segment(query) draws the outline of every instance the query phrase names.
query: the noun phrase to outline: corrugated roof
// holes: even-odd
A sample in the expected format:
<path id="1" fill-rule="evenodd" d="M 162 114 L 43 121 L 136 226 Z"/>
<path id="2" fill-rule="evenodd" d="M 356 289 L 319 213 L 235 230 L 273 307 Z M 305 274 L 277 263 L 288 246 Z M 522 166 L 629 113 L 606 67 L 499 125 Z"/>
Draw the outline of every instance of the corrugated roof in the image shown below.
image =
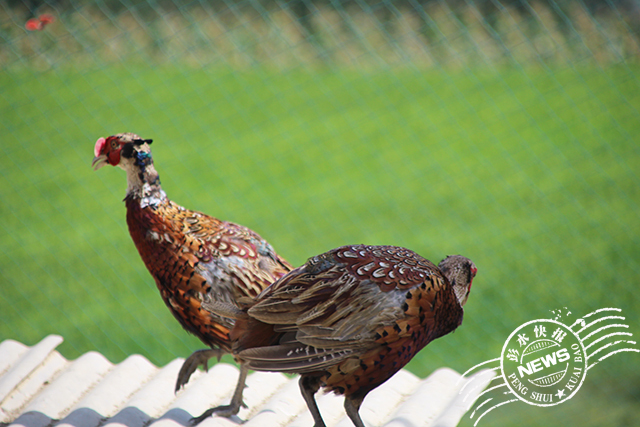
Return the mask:
<path id="1" fill-rule="evenodd" d="M 237 380 L 238 370 L 234 365 L 217 363 L 207 373 L 196 371 L 186 388 L 174 395 L 174 383 L 184 359 L 177 359 L 159 369 L 142 356 L 134 354 L 115 366 L 98 352 L 89 352 L 73 361 L 66 360 L 55 349 L 63 340 L 60 336 L 50 335 L 31 348 L 11 339 L 0 342 L 0 425 L 32 427 L 60 426 L 69 427 L 186 427 L 191 417 L 199 415 L 210 407 L 228 403 Z M 455 426 L 495 375 L 492 371 L 483 371 L 466 380 L 449 368 L 442 368 L 422 380 L 404 369 L 367 396 L 360 411 L 365 424 L 371 426 L 400 427 Z M 241 409 L 238 416 L 228 419 L 214 416 L 201 423 L 202 427 L 236 426 L 240 423 L 247 427 L 311 427 L 313 420 L 301 396 L 296 379 L 281 374 L 256 372 L 249 375 L 243 398 L 248 407 Z M 321 413 L 328 427 L 353 427 L 344 412 L 342 397 L 318 393 L 317 398 Z M 462 388 L 470 382 L 474 383 L 472 387 Z"/>

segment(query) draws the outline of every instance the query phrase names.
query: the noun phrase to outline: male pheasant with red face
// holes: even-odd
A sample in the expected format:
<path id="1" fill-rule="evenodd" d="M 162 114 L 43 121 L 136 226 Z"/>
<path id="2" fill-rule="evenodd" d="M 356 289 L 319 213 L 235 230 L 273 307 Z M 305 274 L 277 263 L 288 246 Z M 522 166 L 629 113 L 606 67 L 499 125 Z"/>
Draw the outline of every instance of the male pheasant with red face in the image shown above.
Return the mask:
<path id="1" fill-rule="evenodd" d="M 220 303 L 236 306 L 239 299 L 256 297 L 267 286 L 291 270 L 291 266 L 275 252 L 271 246 L 255 232 L 245 227 L 211 217 L 202 213 L 186 209 L 168 199 L 161 187 L 159 178 L 153 163 L 150 147 L 152 140 L 141 138 L 131 132 L 97 139 L 93 164 L 95 171 L 107 164 L 120 167 L 126 172 L 128 185 L 125 199 L 127 224 L 132 238 L 144 263 L 154 279 L 165 303 L 182 326 L 209 346 L 212 350 L 200 350 L 187 359 L 178 378 L 176 391 L 185 383 L 198 365 L 205 365 L 210 357 L 218 357 L 231 350 L 229 332 L 234 323 L 233 319 L 216 314 L 208 309 L 211 304 Z M 223 407 L 218 412 L 222 415 L 231 416 L 239 410 L 239 407 Z M 238 387 L 242 390 L 245 381 L 242 376 Z"/>
<path id="2" fill-rule="evenodd" d="M 463 311 L 477 268 L 468 258 L 450 255 L 437 266 L 408 249 L 391 246 L 373 246 L 355 245 L 338 248 L 312 258 L 270 286 L 241 311 L 232 306 L 220 311 L 238 319 L 231 333 L 233 355 L 248 369 L 301 374 L 300 385 L 303 396 L 313 416 L 316 427 L 325 426 L 313 396 L 321 388 L 345 395 L 345 411 L 357 427 L 364 427 L 358 411 L 365 396 L 403 367 L 428 343 L 455 330 L 462 323 Z M 216 410 L 211 409 L 195 420 L 200 421 Z"/>

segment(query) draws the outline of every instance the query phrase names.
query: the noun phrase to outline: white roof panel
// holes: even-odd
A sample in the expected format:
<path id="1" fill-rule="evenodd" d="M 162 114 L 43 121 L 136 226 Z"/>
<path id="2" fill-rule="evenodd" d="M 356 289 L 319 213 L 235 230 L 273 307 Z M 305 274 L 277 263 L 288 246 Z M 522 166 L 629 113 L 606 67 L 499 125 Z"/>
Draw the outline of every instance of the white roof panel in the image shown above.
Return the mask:
<path id="1" fill-rule="evenodd" d="M 177 359 L 159 369 L 142 356 L 133 355 L 115 366 L 99 353 L 89 352 L 74 361 L 65 360 L 55 349 L 64 339 L 52 334 L 31 348 L 10 339 L 0 343 L 0 423 L 18 427 L 45 427 L 51 425 L 62 427 L 185 427 L 192 416 L 198 416 L 210 407 L 229 403 L 239 372 L 235 366 L 222 363 L 215 364 L 207 373 L 196 371 L 185 388 L 176 394 L 172 391 L 183 359 Z M 461 381 L 461 375 L 449 368 L 441 368 L 423 381 L 404 369 L 367 396 L 360 411 L 365 424 L 395 427 L 455 426 L 496 373 L 484 371 Z M 246 427 L 311 427 L 313 421 L 300 393 L 296 377 L 291 378 L 281 374 L 253 372 L 248 377 L 243 399 L 248 406 L 231 419 L 212 416 L 201 423 L 200 427 L 231 427 L 243 422 Z M 327 427 L 353 427 L 343 410 L 343 397 L 319 393 L 316 398 Z M 474 387 L 467 387 L 462 395 L 463 385 L 474 380 Z"/>

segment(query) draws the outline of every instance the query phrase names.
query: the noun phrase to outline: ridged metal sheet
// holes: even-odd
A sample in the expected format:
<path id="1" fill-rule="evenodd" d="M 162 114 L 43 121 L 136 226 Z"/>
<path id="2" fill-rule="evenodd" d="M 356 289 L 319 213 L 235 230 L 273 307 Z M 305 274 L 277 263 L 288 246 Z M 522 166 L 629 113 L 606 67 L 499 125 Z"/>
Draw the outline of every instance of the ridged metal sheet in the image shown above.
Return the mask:
<path id="1" fill-rule="evenodd" d="M 66 360 L 55 349 L 63 340 L 60 336 L 50 335 L 31 348 L 11 339 L 0 342 L 0 426 L 32 427 L 185 427 L 191 417 L 199 415 L 210 407 L 228 403 L 237 380 L 239 370 L 234 366 L 218 362 L 207 373 L 197 371 L 183 390 L 176 394 L 172 391 L 183 359 L 177 359 L 159 369 L 142 356 L 134 354 L 116 366 L 99 353 L 89 352 L 73 361 Z M 492 371 L 481 372 L 466 380 L 449 368 L 441 368 L 423 381 L 404 369 L 367 396 L 360 411 L 366 426 L 404 427 L 455 426 L 494 376 Z M 242 423 L 247 427 L 310 427 L 314 423 L 299 391 L 297 380 L 281 374 L 256 372 L 249 375 L 243 399 L 249 408 L 242 408 L 238 415 L 229 419 L 214 416 L 201 423 L 201 427 L 231 427 Z M 327 427 L 353 427 L 343 410 L 343 397 L 319 393 L 316 398 Z M 459 393 L 470 380 L 474 382 L 474 387 L 465 387 L 466 394 Z"/>

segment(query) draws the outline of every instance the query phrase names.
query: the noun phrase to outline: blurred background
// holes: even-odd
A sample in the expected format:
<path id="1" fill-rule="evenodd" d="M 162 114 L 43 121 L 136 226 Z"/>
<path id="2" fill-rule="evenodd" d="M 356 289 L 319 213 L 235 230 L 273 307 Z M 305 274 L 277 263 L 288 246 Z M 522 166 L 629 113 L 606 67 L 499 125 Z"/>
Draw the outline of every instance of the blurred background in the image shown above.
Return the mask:
<path id="1" fill-rule="evenodd" d="M 217 0 L 207 1 L 169 0 L 0 0 L 0 340 L 12 338 L 32 346 L 50 333 L 64 336 L 61 353 L 70 360 L 95 349 L 116 363 L 137 352 L 159 366 L 202 347 L 202 343 L 182 330 L 164 305 L 129 236 L 125 220 L 125 174 L 118 168 L 91 169 L 94 142 L 100 137 L 128 131 L 153 139 L 154 160 L 168 196 L 181 205 L 254 228 L 294 265 L 331 248 L 355 243 L 403 245 L 436 262 L 456 252 L 472 258 L 479 269 L 460 329 L 426 347 L 407 368 L 423 378 L 444 365 L 461 372 L 499 355 L 507 336 L 524 321 L 550 317 L 560 308 L 571 320 L 603 307 L 619 307 L 635 340 L 640 334 L 640 303 L 635 293 L 640 273 L 640 1 L 355 0 Z M 580 392 L 568 402 L 547 409 L 516 403 L 492 411 L 478 425 L 640 426 L 640 354 L 629 352 L 614 355 L 590 370 Z M 474 425 L 466 416 L 461 425 Z"/>

